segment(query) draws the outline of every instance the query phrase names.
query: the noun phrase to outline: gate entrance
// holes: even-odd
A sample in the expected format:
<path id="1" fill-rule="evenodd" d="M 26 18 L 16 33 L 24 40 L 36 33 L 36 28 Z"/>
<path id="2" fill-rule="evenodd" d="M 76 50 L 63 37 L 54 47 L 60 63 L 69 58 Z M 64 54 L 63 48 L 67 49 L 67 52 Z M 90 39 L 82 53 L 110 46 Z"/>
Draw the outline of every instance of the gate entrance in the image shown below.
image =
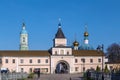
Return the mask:
<path id="1" fill-rule="evenodd" d="M 69 73 L 69 67 L 68 63 L 64 61 L 60 61 L 56 66 L 55 74 L 56 73 Z"/>

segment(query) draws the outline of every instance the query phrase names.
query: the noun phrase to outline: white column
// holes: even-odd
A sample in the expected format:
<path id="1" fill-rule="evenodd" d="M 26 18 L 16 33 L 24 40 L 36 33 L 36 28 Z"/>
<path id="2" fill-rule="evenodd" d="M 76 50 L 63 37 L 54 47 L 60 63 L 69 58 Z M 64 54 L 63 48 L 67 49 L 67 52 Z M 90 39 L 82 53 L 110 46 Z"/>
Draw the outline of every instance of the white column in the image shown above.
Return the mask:
<path id="1" fill-rule="evenodd" d="M 54 64 L 54 60 L 51 55 L 51 74 L 53 74 L 55 69 L 53 68 L 55 68 Z"/>

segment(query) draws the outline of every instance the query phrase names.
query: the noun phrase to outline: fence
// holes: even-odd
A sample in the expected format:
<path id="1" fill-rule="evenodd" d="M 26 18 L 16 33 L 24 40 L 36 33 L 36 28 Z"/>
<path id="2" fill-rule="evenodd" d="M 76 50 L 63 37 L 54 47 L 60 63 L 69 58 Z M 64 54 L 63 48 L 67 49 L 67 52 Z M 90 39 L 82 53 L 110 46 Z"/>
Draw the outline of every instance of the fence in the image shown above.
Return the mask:
<path id="1" fill-rule="evenodd" d="M 120 73 L 115 73 L 117 74 L 113 73 L 111 75 L 111 80 L 120 80 Z"/>
<path id="2" fill-rule="evenodd" d="M 23 79 L 28 77 L 28 74 L 26 73 L 21 73 L 23 72 L 19 73 L 1 73 L 0 77 L 1 75 L 1 80 L 14 80 Z"/>
<path id="3" fill-rule="evenodd" d="M 108 73 L 96 72 L 89 72 L 89 76 L 87 72 L 86 75 L 87 73 L 87 77 L 89 77 L 95 80 L 120 80 L 120 73 Z M 103 76 L 104 79 L 102 79 Z"/>
<path id="4" fill-rule="evenodd" d="M 111 74 L 107 73 L 106 74 L 101 72 L 95 72 L 90 74 L 92 75 L 90 77 L 95 80 L 102 80 L 102 77 L 104 77 L 104 80 L 111 80 Z"/>

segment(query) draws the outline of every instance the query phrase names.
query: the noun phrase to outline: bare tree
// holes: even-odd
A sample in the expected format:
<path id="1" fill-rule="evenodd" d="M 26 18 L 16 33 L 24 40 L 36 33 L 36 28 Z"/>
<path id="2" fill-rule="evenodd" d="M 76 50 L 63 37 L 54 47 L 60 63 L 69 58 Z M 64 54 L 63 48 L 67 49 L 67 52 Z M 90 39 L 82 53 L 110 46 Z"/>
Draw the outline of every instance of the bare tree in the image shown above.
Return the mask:
<path id="1" fill-rule="evenodd" d="M 110 45 L 107 49 L 107 51 L 109 62 L 120 62 L 120 45 L 116 43 L 114 43 Z"/>

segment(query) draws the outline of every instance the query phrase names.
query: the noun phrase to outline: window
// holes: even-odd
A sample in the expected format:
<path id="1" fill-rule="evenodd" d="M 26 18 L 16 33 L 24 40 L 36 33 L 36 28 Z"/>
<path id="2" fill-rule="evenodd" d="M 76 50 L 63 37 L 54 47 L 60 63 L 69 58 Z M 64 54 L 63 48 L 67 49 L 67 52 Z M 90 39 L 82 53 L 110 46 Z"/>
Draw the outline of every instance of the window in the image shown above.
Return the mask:
<path id="1" fill-rule="evenodd" d="M 79 68 L 77 67 L 75 67 L 75 71 L 78 71 Z"/>
<path id="2" fill-rule="evenodd" d="M 41 72 L 43 73 L 47 73 L 48 72 L 48 68 L 41 68 Z"/>
<path id="3" fill-rule="evenodd" d="M 101 63 L 101 59 L 98 59 L 98 62 Z"/>
<path id="4" fill-rule="evenodd" d="M 20 63 L 24 63 L 24 60 L 22 59 L 20 59 Z"/>
<path id="5" fill-rule="evenodd" d="M 48 68 L 46 68 L 46 72 L 48 72 Z"/>
<path id="6" fill-rule="evenodd" d="M 60 54 L 63 55 L 64 54 L 64 50 L 61 50 Z"/>
<path id="7" fill-rule="evenodd" d="M 85 67 L 83 67 L 83 73 L 85 71 Z"/>
<path id="8" fill-rule="evenodd" d="M 93 59 L 90 59 L 90 63 L 93 63 Z"/>
<path id="9" fill-rule="evenodd" d="M 8 59 L 7 60 L 6 58 L 5 63 L 8 63 Z"/>
<path id="10" fill-rule="evenodd" d="M 25 69 L 21 68 L 21 72 L 24 72 L 24 70 Z"/>
<path id="11" fill-rule="evenodd" d="M 41 61 L 42 60 L 38 59 L 38 63 L 41 63 Z"/>
<path id="12" fill-rule="evenodd" d="M 55 55 L 57 55 L 57 51 L 55 51 Z"/>
<path id="13" fill-rule="evenodd" d="M 25 42 L 25 37 L 23 37 L 23 42 Z"/>
<path id="14" fill-rule="evenodd" d="M 67 51 L 67 55 L 69 55 L 69 51 Z"/>
<path id="15" fill-rule="evenodd" d="M 48 63 L 48 59 L 46 59 L 45 62 Z"/>
<path id="16" fill-rule="evenodd" d="M 83 58 L 80 60 L 84 63 L 85 63 L 85 59 Z"/>
<path id="17" fill-rule="evenodd" d="M 30 58 L 29 63 L 32 63 L 32 59 L 31 60 Z"/>
<path id="18" fill-rule="evenodd" d="M 14 60 L 13 58 L 12 63 L 15 63 L 15 59 Z"/>
<path id="19" fill-rule="evenodd" d="M 2 64 L 2 59 L 0 57 L 0 64 Z"/>
<path id="20" fill-rule="evenodd" d="M 29 72 L 32 72 L 32 68 L 29 68 Z"/>
<path id="21" fill-rule="evenodd" d="M 94 68 L 92 67 L 89 68 L 92 70 L 94 70 Z"/>
<path id="22" fill-rule="evenodd" d="M 75 63 L 79 62 L 77 61 L 79 60 L 75 59 Z"/>

